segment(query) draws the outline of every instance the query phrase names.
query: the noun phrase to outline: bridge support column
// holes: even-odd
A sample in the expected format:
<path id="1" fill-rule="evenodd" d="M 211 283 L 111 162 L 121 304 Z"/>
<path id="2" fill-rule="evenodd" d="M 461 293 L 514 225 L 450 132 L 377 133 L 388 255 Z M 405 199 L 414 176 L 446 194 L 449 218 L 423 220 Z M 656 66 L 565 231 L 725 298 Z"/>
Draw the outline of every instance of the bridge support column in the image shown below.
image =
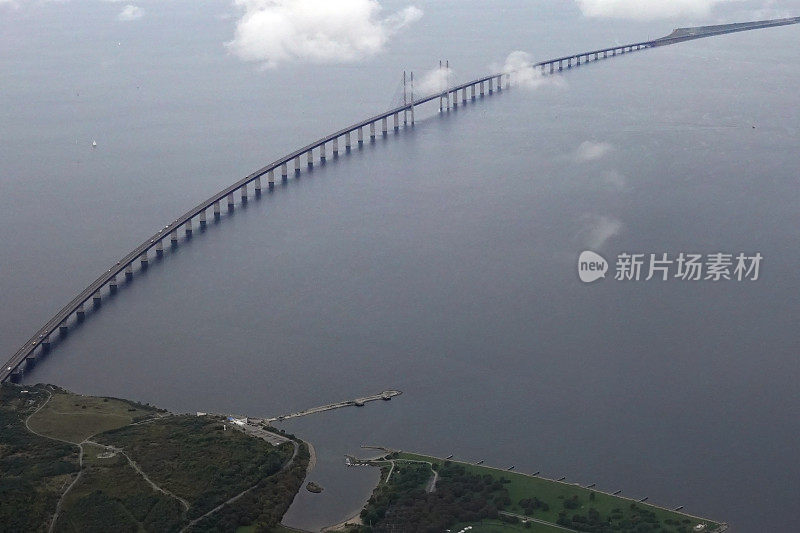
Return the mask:
<path id="1" fill-rule="evenodd" d="M 338 137 L 337 137 L 333 139 L 332 143 L 332 147 L 333 157 L 336 158 L 338 157 L 339 153 Z"/>
<path id="2" fill-rule="evenodd" d="M 542 64 L 541 67 L 541 74 L 545 74 L 545 64 Z"/>
<path id="3" fill-rule="evenodd" d="M 300 174 L 301 170 L 300 169 L 300 158 L 301 157 L 297 156 L 294 159 L 294 172 L 296 176 Z"/>
<path id="4" fill-rule="evenodd" d="M 558 69 L 559 71 L 563 71 L 563 61 L 561 60 L 559 60 L 558 65 L 559 63 Z"/>
<path id="5" fill-rule="evenodd" d="M 244 205 L 248 202 L 248 187 L 247 183 L 244 183 L 240 189 L 241 193 L 241 200 Z"/>
<path id="6" fill-rule="evenodd" d="M 370 124 L 370 138 L 371 142 L 374 142 L 375 140 L 375 124 L 376 123 L 372 122 Z"/>
<path id="7" fill-rule="evenodd" d="M 502 80 L 503 76 L 501 75 L 500 74 L 497 78 L 497 88 L 498 92 L 501 92 L 503 88 L 502 84 Z"/>
<path id="8" fill-rule="evenodd" d="M 79 321 L 81 321 L 85 318 L 85 314 L 84 305 L 82 302 L 81 304 L 79 304 L 76 310 L 76 314 Z"/>
<path id="9" fill-rule="evenodd" d="M 581 64 L 581 56 L 577 56 L 576 59 L 576 66 L 580 66 Z"/>
<path id="10" fill-rule="evenodd" d="M 149 260 L 147 251 L 144 251 L 140 256 L 140 263 L 142 268 L 146 268 L 148 266 Z"/>
<path id="11" fill-rule="evenodd" d="M 50 346 L 50 342 L 49 335 L 46 335 L 43 339 L 41 344 L 43 352 L 45 352 L 49 351 Z"/>
<path id="12" fill-rule="evenodd" d="M 442 113 L 444 109 L 444 102 L 443 95 L 440 95 L 439 100 L 439 112 Z"/>
<path id="13" fill-rule="evenodd" d="M 608 52 L 607 50 L 603 52 L 603 57 L 606 58 L 608 57 Z"/>
<path id="14" fill-rule="evenodd" d="M 163 256 L 163 242 L 162 240 L 158 240 L 155 247 L 156 255 L 159 258 Z"/>
<path id="15" fill-rule="evenodd" d="M 320 161 L 323 165 L 326 161 L 326 147 L 324 142 L 320 147 Z"/>
<path id="16" fill-rule="evenodd" d="M 399 117 L 398 113 L 394 113 L 393 116 L 393 128 L 394 132 L 398 132 L 399 130 Z"/>
<path id="17" fill-rule="evenodd" d="M 275 181 L 274 178 L 274 170 L 270 170 L 268 173 L 268 188 L 271 192 L 274 188 Z"/>
<path id="18" fill-rule="evenodd" d="M 307 151 L 307 168 L 309 169 L 313 168 L 313 149 Z"/>
<path id="19" fill-rule="evenodd" d="M 387 128 L 387 119 L 388 118 L 384 117 L 381 119 L 382 137 L 386 137 L 388 129 Z"/>
<path id="20" fill-rule="evenodd" d="M 410 107 L 411 123 L 412 127 L 414 126 L 415 122 L 415 111 L 413 103 Z"/>
<path id="21" fill-rule="evenodd" d="M 111 293 L 116 292 L 118 285 L 116 275 L 112 276 L 109 282 L 109 286 Z"/>
<path id="22" fill-rule="evenodd" d="M 232 192 L 227 195 L 227 203 L 228 211 L 233 211 L 234 209 L 235 202 L 234 197 Z"/>
<path id="23" fill-rule="evenodd" d="M 554 72 L 554 63 L 550 63 L 550 74 L 553 74 Z"/>
<path id="24" fill-rule="evenodd" d="M 470 96 L 472 101 L 474 101 L 476 98 L 475 85 L 473 84 L 474 85 L 470 85 Z"/>
<path id="25" fill-rule="evenodd" d="M 281 174 L 282 182 L 286 182 L 288 178 L 288 172 L 287 163 L 283 163 L 281 167 Z"/>
<path id="26" fill-rule="evenodd" d="M 445 94 L 445 98 L 446 110 L 449 111 L 451 106 L 450 97 L 450 93 L 448 89 Z"/>
<path id="27" fill-rule="evenodd" d="M 171 238 L 171 244 L 173 247 L 177 245 L 178 241 L 178 239 L 177 230 L 173 230 L 171 233 L 170 240 Z"/>
<path id="28" fill-rule="evenodd" d="M 483 98 L 485 94 L 484 87 L 484 83 L 482 80 L 479 85 L 479 94 L 481 98 Z"/>
<path id="29" fill-rule="evenodd" d="M 193 230 L 193 226 L 191 220 L 192 219 L 190 219 L 185 222 L 184 227 L 186 236 L 189 237 L 192 235 Z"/>
<path id="30" fill-rule="evenodd" d="M 494 93 L 493 86 L 494 78 L 489 78 L 488 83 L 488 92 L 490 95 Z"/>
<path id="31" fill-rule="evenodd" d="M 221 212 L 219 199 L 213 203 L 213 215 L 215 220 L 218 220 L 220 217 L 220 212 Z M 177 237 L 174 239 L 177 240 Z"/>
<path id="32" fill-rule="evenodd" d="M 259 176 L 258 175 L 254 181 L 255 193 L 256 196 L 259 196 L 261 192 L 262 188 L 261 183 L 261 177 Z"/>
<path id="33" fill-rule="evenodd" d="M 345 149 L 348 154 L 351 150 L 351 132 L 347 132 L 345 135 Z"/>
<path id="34" fill-rule="evenodd" d="M 359 127 L 358 130 L 358 136 L 357 134 L 358 140 L 357 138 L 358 145 L 359 147 L 363 146 L 363 141 L 364 143 L 363 136 L 363 127 Z"/>
<path id="35" fill-rule="evenodd" d="M 204 209 L 200 211 L 199 216 L 199 221 L 200 229 L 203 230 L 205 229 L 207 225 L 206 218 L 206 210 Z M 259 191 L 260 193 L 260 189 L 259 187 Z"/>
<path id="36" fill-rule="evenodd" d="M 125 276 L 126 280 L 128 280 L 132 279 L 133 275 L 132 267 L 132 263 L 128 263 L 125 268 Z"/>
<path id="37" fill-rule="evenodd" d="M 567 68 L 570 69 L 572 68 L 572 58 L 568 58 L 567 61 Z"/>
<path id="38" fill-rule="evenodd" d="M 62 335 L 66 335 L 68 332 L 68 327 L 66 323 L 67 322 L 62 322 L 59 326 L 59 333 Z"/>
<path id="39" fill-rule="evenodd" d="M 599 60 L 599 53 L 595 53 L 594 55 L 594 59 L 595 61 Z"/>
<path id="40" fill-rule="evenodd" d="M 100 305 L 102 300 L 101 296 L 99 292 L 95 292 L 92 297 L 93 303 L 95 307 Z"/>
<path id="41" fill-rule="evenodd" d="M 466 105 L 467 99 L 467 90 L 465 86 L 462 90 L 462 105 Z"/>

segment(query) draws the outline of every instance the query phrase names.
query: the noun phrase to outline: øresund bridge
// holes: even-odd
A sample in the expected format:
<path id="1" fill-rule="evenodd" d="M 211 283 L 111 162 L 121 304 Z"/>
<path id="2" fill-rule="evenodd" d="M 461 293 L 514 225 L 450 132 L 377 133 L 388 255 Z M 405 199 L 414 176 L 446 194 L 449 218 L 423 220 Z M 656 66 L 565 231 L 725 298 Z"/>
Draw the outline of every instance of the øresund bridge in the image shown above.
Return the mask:
<path id="1" fill-rule="evenodd" d="M 439 99 L 440 111 L 445 111 L 467 103 L 510 87 L 510 79 L 519 71 L 495 73 L 451 87 L 444 90 L 404 104 L 362 120 L 319 139 L 262 167 L 192 208 L 158 231 L 109 268 L 61 309 L 25 342 L 0 369 L 0 382 L 7 380 L 18 381 L 28 366 L 34 364 L 38 356 L 49 351 L 54 334 L 66 334 L 72 322 L 84 320 L 88 302 L 99 305 L 105 292 L 116 292 L 120 278 L 123 274 L 127 280 L 132 279 L 137 262 L 146 269 L 153 250 L 157 258 L 163 255 L 165 241 L 169 240 L 172 246 L 177 246 L 181 227 L 188 237 L 195 227 L 195 219 L 201 229 L 206 227 L 208 210 L 213 210 L 214 219 L 221 218 L 221 206 L 226 203 L 228 212 L 235 210 L 237 194 L 242 204 L 248 201 L 251 185 L 255 196 L 261 195 L 264 178 L 269 191 L 273 192 L 277 175 L 285 183 L 288 179 L 290 166 L 296 176 L 301 173 L 304 159 L 307 167 L 312 168 L 316 161 L 325 164 L 329 146 L 333 158 L 338 158 L 342 139 L 346 153 L 352 149 L 354 135 L 358 147 L 363 146 L 366 127 L 371 142 L 375 141 L 379 123 L 381 136 L 387 136 L 389 118 L 395 133 L 399 131 L 401 114 L 404 127 L 414 127 L 415 108 Z M 800 17 L 732 24 L 678 29 L 664 38 L 577 53 L 532 64 L 525 68 L 539 69 L 542 75 L 553 75 L 564 70 L 641 50 L 712 36 L 742 31 L 800 23 Z"/>

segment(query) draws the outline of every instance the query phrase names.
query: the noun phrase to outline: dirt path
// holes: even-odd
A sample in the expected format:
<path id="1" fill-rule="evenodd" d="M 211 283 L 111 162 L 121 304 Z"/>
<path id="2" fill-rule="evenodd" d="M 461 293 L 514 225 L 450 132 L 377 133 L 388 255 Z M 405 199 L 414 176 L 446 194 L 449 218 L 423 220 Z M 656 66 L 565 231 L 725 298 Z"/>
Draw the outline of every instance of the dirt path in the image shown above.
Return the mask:
<path id="1" fill-rule="evenodd" d="M 190 504 L 184 499 L 172 493 L 168 490 L 160 486 L 151 480 L 147 475 L 130 456 L 121 449 L 110 445 L 106 445 L 86 439 L 82 444 L 90 444 L 101 447 L 124 456 L 127 460 L 129 464 L 153 489 L 162 493 L 167 496 L 178 500 L 184 508 L 185 512 L 189 510 Z"/>

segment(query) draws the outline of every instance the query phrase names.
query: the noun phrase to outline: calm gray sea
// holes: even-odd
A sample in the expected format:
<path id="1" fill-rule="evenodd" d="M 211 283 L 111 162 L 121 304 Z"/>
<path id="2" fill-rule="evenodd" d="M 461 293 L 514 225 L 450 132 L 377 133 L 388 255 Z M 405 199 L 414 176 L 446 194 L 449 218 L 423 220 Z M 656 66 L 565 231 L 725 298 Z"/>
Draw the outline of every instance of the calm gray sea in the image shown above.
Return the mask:
<path id="1" fill-rule="evenodd" d="M 800 492 L 798 318 L 800 60 L 796 25 L 653 49 L 569 71 L 559 84 L 514 89 L 446 114 L 421 113 L 417 125 L 304 174 L 199 233 L 126 285 L 66 338 L 25 380 L 56 383 L 78 392 L 134 398 L 178 411 L 213 411 L 269 416 L 395 388 L 405 393 L 398 398 L 285 423 L 283 427 L 314 443 L 320 459 L 311 477 L 326 489 L 320 496 L 301 491 L 285 522 L 310 529 L 337 522 L 358 512 L 378 478 L 377 471 L 344 467 L 343 455 L 367 443 L 479 461 L 612 489 L 730 523 L 734 532 L 795 530 Z M 236 12 L 228 2 L 183 1 L 142 3 L 148 14 L 134 24 L 114 21 L 120 4 L 99 2 L 33 2 L 16 9 L 0 7 L 0 302 L 0 354 L 9 355 L 60 307 L 144 238 L 211 194 L 298 146 L 391 105 L 404 69 L 422 73 L 447 58 L 461 81 L 489 72 L 513 50 L 526 50 L 538 59 L 668 34 L 675 22 L 589 21 L 569 2 L 423 2 L 424 17 L 394 37 L 384 53 L 356 64 L 335 66 L 285 63 L 269 70 L 237 59 L 222 44 L 233 36 Z M 590 248 L 613 260 L 618 253 L 759 252 L 765 257 L 758 282 L 618 282 L 610 278 L 585 286 L 576 277 L 577 256 Z M 601 156 L 586 161 L 578 155 L 588 141 Z"/>

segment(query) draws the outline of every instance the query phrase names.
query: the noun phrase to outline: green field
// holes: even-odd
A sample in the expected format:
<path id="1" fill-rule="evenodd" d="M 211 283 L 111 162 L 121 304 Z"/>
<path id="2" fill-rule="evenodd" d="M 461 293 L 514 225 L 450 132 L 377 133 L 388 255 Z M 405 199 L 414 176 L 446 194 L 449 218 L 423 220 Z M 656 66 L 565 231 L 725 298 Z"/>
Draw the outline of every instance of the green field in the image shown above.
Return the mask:
<path id="1" fill-rule="evenodd" d="M 53 528 L 56 532 L 178 531 L 198 519 L 189 531 L 235 531 L 240 525 L 256 531 L 269 531 L 277 525 L 303 482 L 310 455 L 306 443 L 297 443 L 297 455 L 293 442 L 275 446 L 227 426 L 220 418 L 177 415 L 125 400 L 77 395 L 50 385 L 24 388 L 4 383 L 0 388 L 0 493 L 0 531 L 47 531 L 60 500 L 60 510 Z"/>
<path id="2" fill-rule="evenodd" d="M 664 509 L 651 505 L 570 484 L 478 465 L 450 461 L 418 454 L 394 452 L 386 457 L 395 461 L 395 469 L 404 463 L 419 470 L 418 478 L 422 478 L 422 470 L 431 468 L 426 463 L 430 463 L 441 474 L 436 488 L 448 482 L 448 476 L 456 475 L 468 481 L 470 476 L 502 484 L 504 497 L 498 498 L 499 492 L 494 492 L 480 512 L 483 519 L 492 518 L 491 522 L 478 522 L 473 519 L 460 520 L 458 524 L 446 526 L 455 533 L 467 525 L 473 525 L 469 533 L 488 531 L 564 531 L 554 525 L 576 531 L 599 532 L 641 532 L 690 533 L 696 525 L 704 524 L 707 531 L 723 530 L 723 524 Z M 366 510 L 374 516 L 374 511 L 391 514 L 392 505 L 384 503 L 388 498 L 375 498 L 391 489 L 396 493 L 409 489 L 379 486 L 372 499 L 373 510 L 368 503 Z M 422 485 L 418 479 L 418 485 L 410 490 L 417 490 L 417 498 L 424 497 L 435 504 L 428 506 L 426 513 L 437 507 L 434 497 L 430 494 L 425 495 L 420 492 Z M 372 462 L 381 465 L 384 472 L 381 484 L 386 486 L 387 460 Z M 553 525 L 533 523 L 524 524 L 525 518 L 533 518 Z M 463 475 L 451 469 L 455 465 L 463 468 Z M 497 516 L 492 516 L 491 503 L 496 504 Z M 521 519 L 510 516 L 519 515 Z M 513 524 L 506 521 L 518 521 Z"/>

